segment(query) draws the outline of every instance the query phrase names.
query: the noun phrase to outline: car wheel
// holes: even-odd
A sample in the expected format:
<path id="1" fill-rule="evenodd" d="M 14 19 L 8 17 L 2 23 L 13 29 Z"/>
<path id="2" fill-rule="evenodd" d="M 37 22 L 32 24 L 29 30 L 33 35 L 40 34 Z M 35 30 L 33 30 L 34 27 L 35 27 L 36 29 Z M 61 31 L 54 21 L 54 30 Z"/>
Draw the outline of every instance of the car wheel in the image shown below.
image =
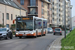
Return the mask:
<path id="1" fill-rule="evenodd" d="M 7 35 L 4 39 L 8 39 Z"/>
<path id="2" fill-rule="evenodd" d="M 62 33 L 59 34 L 62 35 Z"/>
<path id="3" fill-rule="evenodd" d="M 12 39 L 12 35 L 11 34 L 10 39 Z"/>
<path id="4" fill-rule="evenodd" d="M 22 37 L 23 36 L 18 37 L 21 39 Z"/>
<path id="5" fill-rule="evenodd" d="M 13 36 L 12 32 L 9 32 L 9 36 L 8 36 L 11 40 L 13 37 Z"/>
<path id="6" fill-rule="evenodd" d="M 52 34 L 55 35 L 55 34 L 56 33 Z"/>

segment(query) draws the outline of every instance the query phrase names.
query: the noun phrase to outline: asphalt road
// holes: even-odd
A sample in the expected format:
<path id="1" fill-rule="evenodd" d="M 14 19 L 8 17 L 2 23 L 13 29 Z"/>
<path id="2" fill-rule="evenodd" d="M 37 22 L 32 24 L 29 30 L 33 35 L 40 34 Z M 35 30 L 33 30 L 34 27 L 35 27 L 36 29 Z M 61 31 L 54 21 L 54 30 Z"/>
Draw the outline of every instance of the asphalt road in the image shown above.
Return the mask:
<path id="1" fill-rule="evenodd" d="M 56 39 L 61 36 L 59 35 L 55 35 L 48 33 L 50 34 L 48 34 L 45 36 L 34 38 L 30 37 L 32 38 L 24 38 L 20 39 L 17 37 L 13 37 L 13 39 L 4 40 L 0 40 L 0 50 L 46 50 L 49 45 Z"/>

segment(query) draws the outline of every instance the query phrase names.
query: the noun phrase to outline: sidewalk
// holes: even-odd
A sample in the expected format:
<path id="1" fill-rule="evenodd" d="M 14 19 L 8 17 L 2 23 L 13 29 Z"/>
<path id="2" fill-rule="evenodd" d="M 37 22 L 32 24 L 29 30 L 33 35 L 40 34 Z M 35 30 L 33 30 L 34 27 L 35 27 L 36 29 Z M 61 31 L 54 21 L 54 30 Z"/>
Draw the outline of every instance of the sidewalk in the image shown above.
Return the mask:
<path id="1" fill-rule="evenodd" d="M 58 38 L 51 43 L 53 44 L 51 44 L 49 49 L 47 50 L 61 50 L 62 46 L 61 45 L 61 39 L 65 37 L 63 36 L 62 36 Z M 67 35 L 69 32 L 68 30 Z"/>

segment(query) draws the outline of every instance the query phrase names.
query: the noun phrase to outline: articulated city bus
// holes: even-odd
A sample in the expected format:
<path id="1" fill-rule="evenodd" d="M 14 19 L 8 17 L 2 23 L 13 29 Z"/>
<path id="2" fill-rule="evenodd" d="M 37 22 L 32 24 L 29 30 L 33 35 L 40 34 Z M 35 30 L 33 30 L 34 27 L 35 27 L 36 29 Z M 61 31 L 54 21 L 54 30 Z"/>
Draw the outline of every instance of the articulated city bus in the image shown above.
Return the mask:
<path id="1" fill-rule="evenodd" d="M 36 38 L 38 36 L 45 36 L 47 32 L 47 20 L 46 19 L 33 16 L 31 17 L 32 16 L 28 17 L 24 17 L 20 16 L 21 17 L 17 17 L 16 20 L 16 36 L 20 38 L 27 36 L 34 36 Z"/>

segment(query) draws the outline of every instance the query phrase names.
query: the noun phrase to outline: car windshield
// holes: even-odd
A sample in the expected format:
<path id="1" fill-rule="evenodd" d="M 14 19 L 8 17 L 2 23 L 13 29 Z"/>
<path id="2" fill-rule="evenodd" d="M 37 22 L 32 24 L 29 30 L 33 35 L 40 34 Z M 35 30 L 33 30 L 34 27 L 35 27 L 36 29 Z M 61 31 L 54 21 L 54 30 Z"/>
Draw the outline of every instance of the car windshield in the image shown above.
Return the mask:
<path id="1" fill-rule="evenodd" d="M 6 31 L 6 28 L 2 28 L 1 30 L 0 28 L 0 31 Z"/>
<path id="2" fill-rule="evenodd" d="M 60 29 L 55 29 L 55 31 L 60 31 Z"/>
<path id="3" fill-rule="evenodd" d="M 33 30 L 33 20 L 27 20 L 25 21 L 18 21 L 17 24 L 17 31 L 20 30 Z"/>

